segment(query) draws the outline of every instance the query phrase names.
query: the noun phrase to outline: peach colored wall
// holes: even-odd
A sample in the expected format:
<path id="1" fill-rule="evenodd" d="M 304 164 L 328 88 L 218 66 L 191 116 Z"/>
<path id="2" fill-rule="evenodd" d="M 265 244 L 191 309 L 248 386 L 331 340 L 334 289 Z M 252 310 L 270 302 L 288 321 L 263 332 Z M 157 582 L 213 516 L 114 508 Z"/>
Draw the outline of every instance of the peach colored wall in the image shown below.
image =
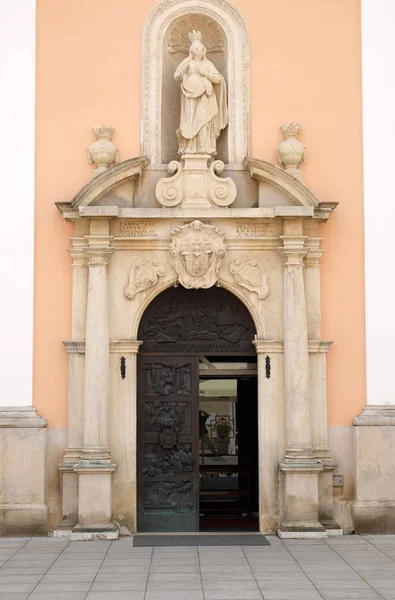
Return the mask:
<path id="1" fill-rule="evenodd" d="M 298 0 L 236 0 L 236 4 L 245 17 L 251 38 L 251 93 L 252 155 L 275 163 L 275 149 L 280 140 L 279 124 L 289 120 L 298 120 L 305 126 L 302 138 L 308 149 L 308 159 L 303 169 L 305 183 L 323 200 L 335 200 L 341 202 L 330 222 L 322 227 L 326 252 L 322 266 L 323 338 L 336 340 L 328 357 L 328 387 L 329 421 L 331 425 L 348 425 L 365 403 L 362 153 L 360 49 L 360 0 Z M 156 2 L 149 0 L 141 3 L 130 0 L 37 0 L 36 192 L 34 402 L 37 409 L 55 428 L 67 425 L 67 356 L 60 340 L 70 339 L 71 287 L 71 268 L 66 250 L 71 229 L 54 207 L 54 201 L 67 201 L 90 179 L 92 170 L 86 160 L 86 148 L 93 139 L 90 126 L 109 122 L 116 127 L 115 140 L 122 160 L 139 154 L 141 33 L 146 13 Z"/>

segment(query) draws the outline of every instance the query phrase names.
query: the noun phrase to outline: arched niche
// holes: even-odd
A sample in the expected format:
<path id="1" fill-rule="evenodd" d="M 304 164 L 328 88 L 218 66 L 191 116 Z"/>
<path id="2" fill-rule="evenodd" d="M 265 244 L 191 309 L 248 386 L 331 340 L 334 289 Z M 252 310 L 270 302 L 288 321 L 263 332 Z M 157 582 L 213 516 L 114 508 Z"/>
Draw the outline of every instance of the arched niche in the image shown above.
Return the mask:
<path id="1" fill-rule="evenodd" d="M 157 168 L 169 162 L 177 156 L 177 146 L 176 132 L 180 112 L 179 87 L 173 80 L 174 69 L 185 56 L 185 37 L 191 24 L 196 24 L 202 31 L 204 44 L 213 35 L 217 41 L 208 52 L 208 57 L 226 78 L 228 97 L 228 126 L 219 139 L 218 157 L 228 164 L 241 164 L 249 150 L 249 41 L 245 22 L 236 8 L 227 0 L 163 0 L 152 9 L 147 17 L 143 31 L 142 52 L 142 102 L 141 106 L 142 124 L 141 132 L 142 152 L 148 159 L 150 168 Z"/>

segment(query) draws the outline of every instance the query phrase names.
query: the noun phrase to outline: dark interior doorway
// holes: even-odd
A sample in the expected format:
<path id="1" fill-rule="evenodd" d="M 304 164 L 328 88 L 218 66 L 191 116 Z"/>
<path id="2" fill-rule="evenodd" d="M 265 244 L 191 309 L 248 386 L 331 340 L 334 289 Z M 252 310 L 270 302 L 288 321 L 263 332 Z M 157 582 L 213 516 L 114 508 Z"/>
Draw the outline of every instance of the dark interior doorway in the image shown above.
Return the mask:
<path id="1" fill-rule="evenodd" d="M 252 344 L 255 331 L 251 317 L 243 304 L 225 289 L 215 287 L 208 290 L 169 289 L 158 296 L 144 313 L 139 330 L 139 337 L 143 342 L 138 361 L 138 425 L 137 429 L 138 465 L 138 532 L 174 532 L 209 530 L 257 530 L 258 494 L 257 375 L 255 350 Z"/>

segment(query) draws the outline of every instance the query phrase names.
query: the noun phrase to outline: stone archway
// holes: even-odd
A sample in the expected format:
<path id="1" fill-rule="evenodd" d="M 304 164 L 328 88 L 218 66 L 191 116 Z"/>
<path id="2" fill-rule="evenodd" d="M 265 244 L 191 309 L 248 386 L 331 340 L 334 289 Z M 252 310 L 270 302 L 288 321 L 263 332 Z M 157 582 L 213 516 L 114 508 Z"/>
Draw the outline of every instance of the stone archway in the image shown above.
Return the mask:
<path id="1" fill-rule="evenodd" d="M 216 360 L 249 360 L 255 365 L 256 357 L 254 345 L 255 327 L 248 310 L 236 297 L 226 290 L 218 287 L 191 290 L 172 287 L 158 295 L 144 312 L 137 336 L 143 341 L 138 358 L 137 427 L 137 493 L 138 531 L 199 531 L 199 481 L 202 475 L 199 457 L 199 377 L 206 381 L 209 373 L 218 379 L 222 372 L 214 366 Z M 252 505 L 250 480 L 257 476 L 257 450 L 244 467 L 235 452 L 230 458 L 237 486 L 233 496 L 233 505 L 238 508 Z M 241 374 L 244 380 L 251 375 L 251 370 L 229 371 L 228 380 L 237 384 Z M 239 431 L 239 446 L 244 449 L 248 425 L 245 417 L 237 421 L 244 424 Z M 238 403 L 239 414 L 246 414 L 247 405 Z M 240 482 L 247 474 L 248 481 L 242 490 Z M 248 400 L 257 409 L 257 396 Z M 204 457 L 203 441 L 200 453 Z"/>

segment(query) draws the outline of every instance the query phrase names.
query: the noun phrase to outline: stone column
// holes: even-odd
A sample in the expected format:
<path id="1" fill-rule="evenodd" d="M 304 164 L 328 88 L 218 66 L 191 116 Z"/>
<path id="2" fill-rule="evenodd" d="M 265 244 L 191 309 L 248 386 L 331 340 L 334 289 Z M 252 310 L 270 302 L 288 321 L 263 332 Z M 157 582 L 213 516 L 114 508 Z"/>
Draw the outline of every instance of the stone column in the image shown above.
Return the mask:
<path id="1" fill-rule="evenodd" d="M 69 251 L 72 262 L 73 275 L 72 286 L 72 340 L 63 342 L 69 355 L 69 386 L 68 409 L 68 435 L 67 446 L 62 461 L 58 466 L 61 476 L 62 504 L 62 520 L 54 535 L 63 535 L 71 530 L 78 520 L 78 475 L 73 468 L 79 463 L 83 441 L 84 381 L 86 309 L 88 277 L 87 256 L 85 250 L 88 244 L 84 236 L 89 228 L 89 222 L 80 221 L 75 224 L 75 237 L 71 238 L 72 247 Z"/>
<path id="2" fill-rule="evenodd" d="M 340 535 L 341 531 L 338 524 L 333 518 L 333 473 L 336 467 L 331 458 L 328 443 L 327 405 L 326 378 L 326 355 L 332 342 L 321 341 L 321 310 L 320 287 L 320 275 L 321 257 L 325 251 L 319 247 L 323 239 L 319 237 L 310 237 L 305 243 L 308 253 L 305 259 L 305 280 L 307 311 L 307 320 L 309 343 L 310 382 L 312 434 L 312 440 L 314 455 L 317 460 L 321 461 L 323 469 L 319 476 L 319 520 L 326 529 L 332 529 L 332 535 L 337 531 Z M 316 229 L 318 234 L 318 223 Z"/>
<path id="3" fill-rule="evenodd" d="M 141 341 L 133 340 L 119 340 L 110 342 L 111 380 L 111 408 L 112 414 L 110 436 L 112 453 L 117 457 L 118 467 L 113 477 L 113 485 L 117 493 L 113 503 L 113 514 L 122 531 L 134 534 L 137 530 L 137 357 Z"/>
<path id="4" fill-rule="evenodd" d="M 278 340 L 253 340 L 257 352 L 258 388 L 258 447 L 259 481 L 259 516 L 260 532 L 266 534 L 276 534 L 280 519 L 280 509 L 278 499 L 278 464 L 285 451 L 284 405 L 283 374 L 283 342 Z"/>
<path id="5" fill-rule="evenodd" d="M 116 539 L 119 534 L 118 528 L 111 521 L 111 474 L 117 467 L 111 460 L 108 436 L 109 387 L 109 319 L 107 265 L 113 250 L 110 246 L 109 223 L 107 219 L 91 221 L 90 234 L 87 238 L 89 246 L 86 250 L 89 270 L 86 327 L 84 422 L 83 446 L 79 463 L 74 469 L 79 475 L 78 523 L 73 529 L 71 540 L 97 538 Z"/>
<path id="6" fill-rule="evenodd" d="M 304 281 L 304 260 L 307 250 L 304 245 L 306 238 L 303 234 L 303 223 L 301 219 L 284 220 L 283 246 L 280 251 L 284 258 L 284 377 L 287 445 L 284 459 L 280 464 L 280 470 L 284 475 L 285 496 L 284 517 L 278 531 L 280 537 L 322 537 L 326 535 L 325 530 L 318 520 L 318 475 L 322 470 L 322 465 L 315 459 L 312 444 L 309 365 L 307 316 Z"/>

